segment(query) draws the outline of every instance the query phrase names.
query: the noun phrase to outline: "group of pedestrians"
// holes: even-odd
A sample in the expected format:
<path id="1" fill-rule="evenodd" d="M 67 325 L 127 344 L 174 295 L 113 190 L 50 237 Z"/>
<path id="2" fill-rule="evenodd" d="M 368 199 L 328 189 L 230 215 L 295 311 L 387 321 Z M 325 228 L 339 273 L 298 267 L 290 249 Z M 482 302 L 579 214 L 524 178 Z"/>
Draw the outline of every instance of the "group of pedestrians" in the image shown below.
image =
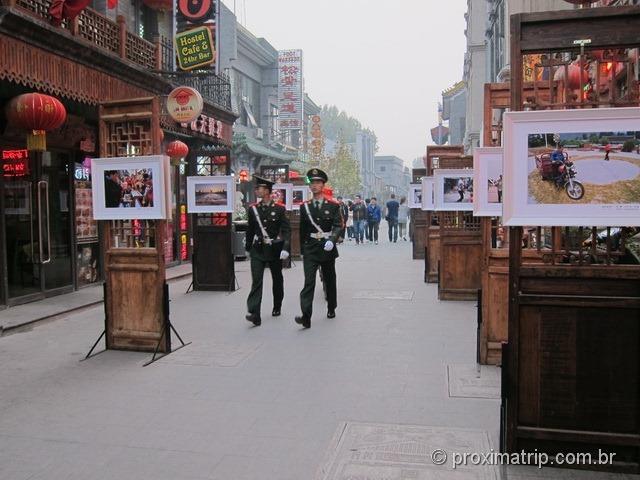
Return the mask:
<path id="1" fill-rule="evenodd" d="M 356 195 L 353 201 L 346 202 L 340 197 L 336 198 L 341 206 L 341 212 L 346 224 L 347 241 L 355 241 L 357 245 L 364 244 L 365 240 L 375 244 L 379 243 L 379 229 L 383 216 L 383 209 L 374 196 L 363 201 L 361 195 Z M 391 194 L 390 199 L 384 207 L 384 218 L 388 223 L 388 230 L 389 242 L 397 242 L 399 237 L 406 241 L 406 235 L 409 209 L 404 196 L 397 202 L 395 194 Z"/>

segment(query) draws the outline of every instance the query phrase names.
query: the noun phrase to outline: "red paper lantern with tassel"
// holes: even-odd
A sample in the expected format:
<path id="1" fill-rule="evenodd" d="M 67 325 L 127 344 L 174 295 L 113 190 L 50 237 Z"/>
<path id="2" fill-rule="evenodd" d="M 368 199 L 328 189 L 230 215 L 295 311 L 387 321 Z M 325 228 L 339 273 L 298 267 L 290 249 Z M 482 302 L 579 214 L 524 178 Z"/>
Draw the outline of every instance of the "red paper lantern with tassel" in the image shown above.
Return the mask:
<path id="1" fill-rule="evenodd" d="M 66 119 L 66 110 L 63 104 L 57 99 L 51 96 L 38 93 L 28 93 L 16 97 L 10 101 L 7 107 L 7 117 L 10 123 L 16 126 L 30 131 L 27 137 L 27 149 L 35 151 L 46 151 L 46 131 L 50 131 L 61 127 Z"/>
<path id="2" fill-rule="evenodd" d="M 189 152 L 188 146 L 183 142 L 178 140 L 174 140 L 168 144 L 166 151 L 167 155 L 170 157 L 172 165 L 179 165 L 181 160 L 187 156 Z"/>

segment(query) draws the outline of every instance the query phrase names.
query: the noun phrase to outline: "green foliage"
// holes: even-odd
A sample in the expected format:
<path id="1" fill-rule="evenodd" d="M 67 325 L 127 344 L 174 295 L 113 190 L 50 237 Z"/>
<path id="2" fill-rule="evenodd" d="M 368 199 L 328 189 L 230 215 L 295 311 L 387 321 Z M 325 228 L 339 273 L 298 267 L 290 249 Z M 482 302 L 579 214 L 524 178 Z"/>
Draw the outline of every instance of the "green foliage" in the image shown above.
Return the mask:
<path id="1" fill-rule="evenodd" d="M 352 151 L 343 138 L 339 137 L 334 156 L 328 156 L 323 158 L 321 162 L 321 167 L 327 172 L 329 179 L 329 185 L 333 188 L 335 196 L 351 197 L 362 190 L 362 182 L 359 165 Z"/>
<path id="2" fill-rule="evenodd" d="M 624 142 L 622 148 L 622 152 L 632 152 L 635 148 L 635 142 L 632 140 L 628 140 Z"/>
<path id="3" fill-rule="evenodd" d="M 335 106 L 324 105 L 320 114 L 322 125 L 323 134 L 329 139 L 333 141 L 338 141 L 341 137 L 347 143 L 355 143 L 357 132 L 362 131 L 369 133 L 374 137 L 375 150 L 377 153 L 377 137 L 372 130 L 363 127 L 360 121 L 350 116 L 345 112 L 340 110 Z"/>

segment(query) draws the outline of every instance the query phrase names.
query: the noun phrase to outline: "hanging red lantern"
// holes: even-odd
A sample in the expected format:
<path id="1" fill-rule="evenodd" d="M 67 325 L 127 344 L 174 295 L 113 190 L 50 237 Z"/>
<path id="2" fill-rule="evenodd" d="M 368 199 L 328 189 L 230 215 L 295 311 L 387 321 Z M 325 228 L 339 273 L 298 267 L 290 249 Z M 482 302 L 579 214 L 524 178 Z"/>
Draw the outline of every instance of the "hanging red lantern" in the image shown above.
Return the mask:
<path id="1" fill-rule="evenodd" d="M 161 12 L 171 11 L 173 8 L 173 0 L 143 0 L 144 5 L 148 7 L 153 10 Z"/>
<path id="2" fill-rule="evenodd" d="M 183 142 L 178 140 L 174 140 L 168 144 L 166 151 L 167 155 L 169 156 L 173 165 L 179 165 L 180 161 L 188 155 L 189 149 L 187 145 Z"/>
<path id="3" fill-rule="evenodd" d="M 9 102 L 6 110 L 8 121 L 16 126 L 30 131 L 27 137 L 27 150 L 43 151 L 46 150 L 46 137 L 45 132 L 57 129 L 62 126 L 66 118 L 66 110 L 62 103 L 54 97 L 38 93 L 28 93 L 16 97 Z"/>

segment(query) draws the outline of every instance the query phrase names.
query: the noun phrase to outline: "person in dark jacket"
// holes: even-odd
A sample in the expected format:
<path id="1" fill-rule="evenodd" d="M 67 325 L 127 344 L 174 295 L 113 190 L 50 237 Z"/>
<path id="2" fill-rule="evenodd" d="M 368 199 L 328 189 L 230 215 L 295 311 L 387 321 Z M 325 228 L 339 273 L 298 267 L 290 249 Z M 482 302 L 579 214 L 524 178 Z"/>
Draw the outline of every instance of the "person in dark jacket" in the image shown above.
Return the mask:
<path id="1" fill-rule="evenodd" d="M 367 220 L 368 236 L 371 242 L 373 240 L 375 244 L 378 244 L 378 232 L 379 226 L 381 219 L 381 210 L 377 202 L 377 197 L 372 197 L 369 204 L 367 208 Z"/>
<path id="2" fill-rule="evenodd" d="M 398 234 L 398 217 L 399 209 L 400 205 L 395 198 L 395 194 L 392 193 L 389 200 L 386 205 L 386 219 L 388 223 L 389 231 L 388 229 L 389 242 L 397 242 Z"/>
<path id="3" fill-rule="evenodd" d="M 351 209 L 352 213 L 353 224 L 356 242 L 356 244 L 364 243 L 365 230 L 365 226 L 367 217 L 367 209 L 360 195 L 356 195 L 354 202 Z"/>
<path id="4" fill-rule="evenodd" d="M 117 170 L 112 170 L 105 172 L 106 177 L 104 185 L 105 187 L 105 208 L 115 208 L 119 207 L 121 202 L 122 196 L 122 188 L 120 183 L 119 174 Z"/>
<path id="5" fill-rule="evenodd" d="M 256 192 L 259 202 L 250 206 L 248 213 L 248 226 L 246 234 L 246 249 L 250 254 L 251 263 L 252 285 L 247 301 L 248 313 L 245 318 L 256 326 L 261 326 L 261 307 L 264 270 L 268 267 L 271 273 L 273 284 L 273 305 L 272 316 L 279 316 L 284 295 L 284 282 L 282 272 L 282 260 L 286 260 L 289 256 L 290 248 L 290 224 L 286 214 L 285 204 L 274 202 L 271 198 L 273 183 L 266 179 L 254 176 Z"/>

